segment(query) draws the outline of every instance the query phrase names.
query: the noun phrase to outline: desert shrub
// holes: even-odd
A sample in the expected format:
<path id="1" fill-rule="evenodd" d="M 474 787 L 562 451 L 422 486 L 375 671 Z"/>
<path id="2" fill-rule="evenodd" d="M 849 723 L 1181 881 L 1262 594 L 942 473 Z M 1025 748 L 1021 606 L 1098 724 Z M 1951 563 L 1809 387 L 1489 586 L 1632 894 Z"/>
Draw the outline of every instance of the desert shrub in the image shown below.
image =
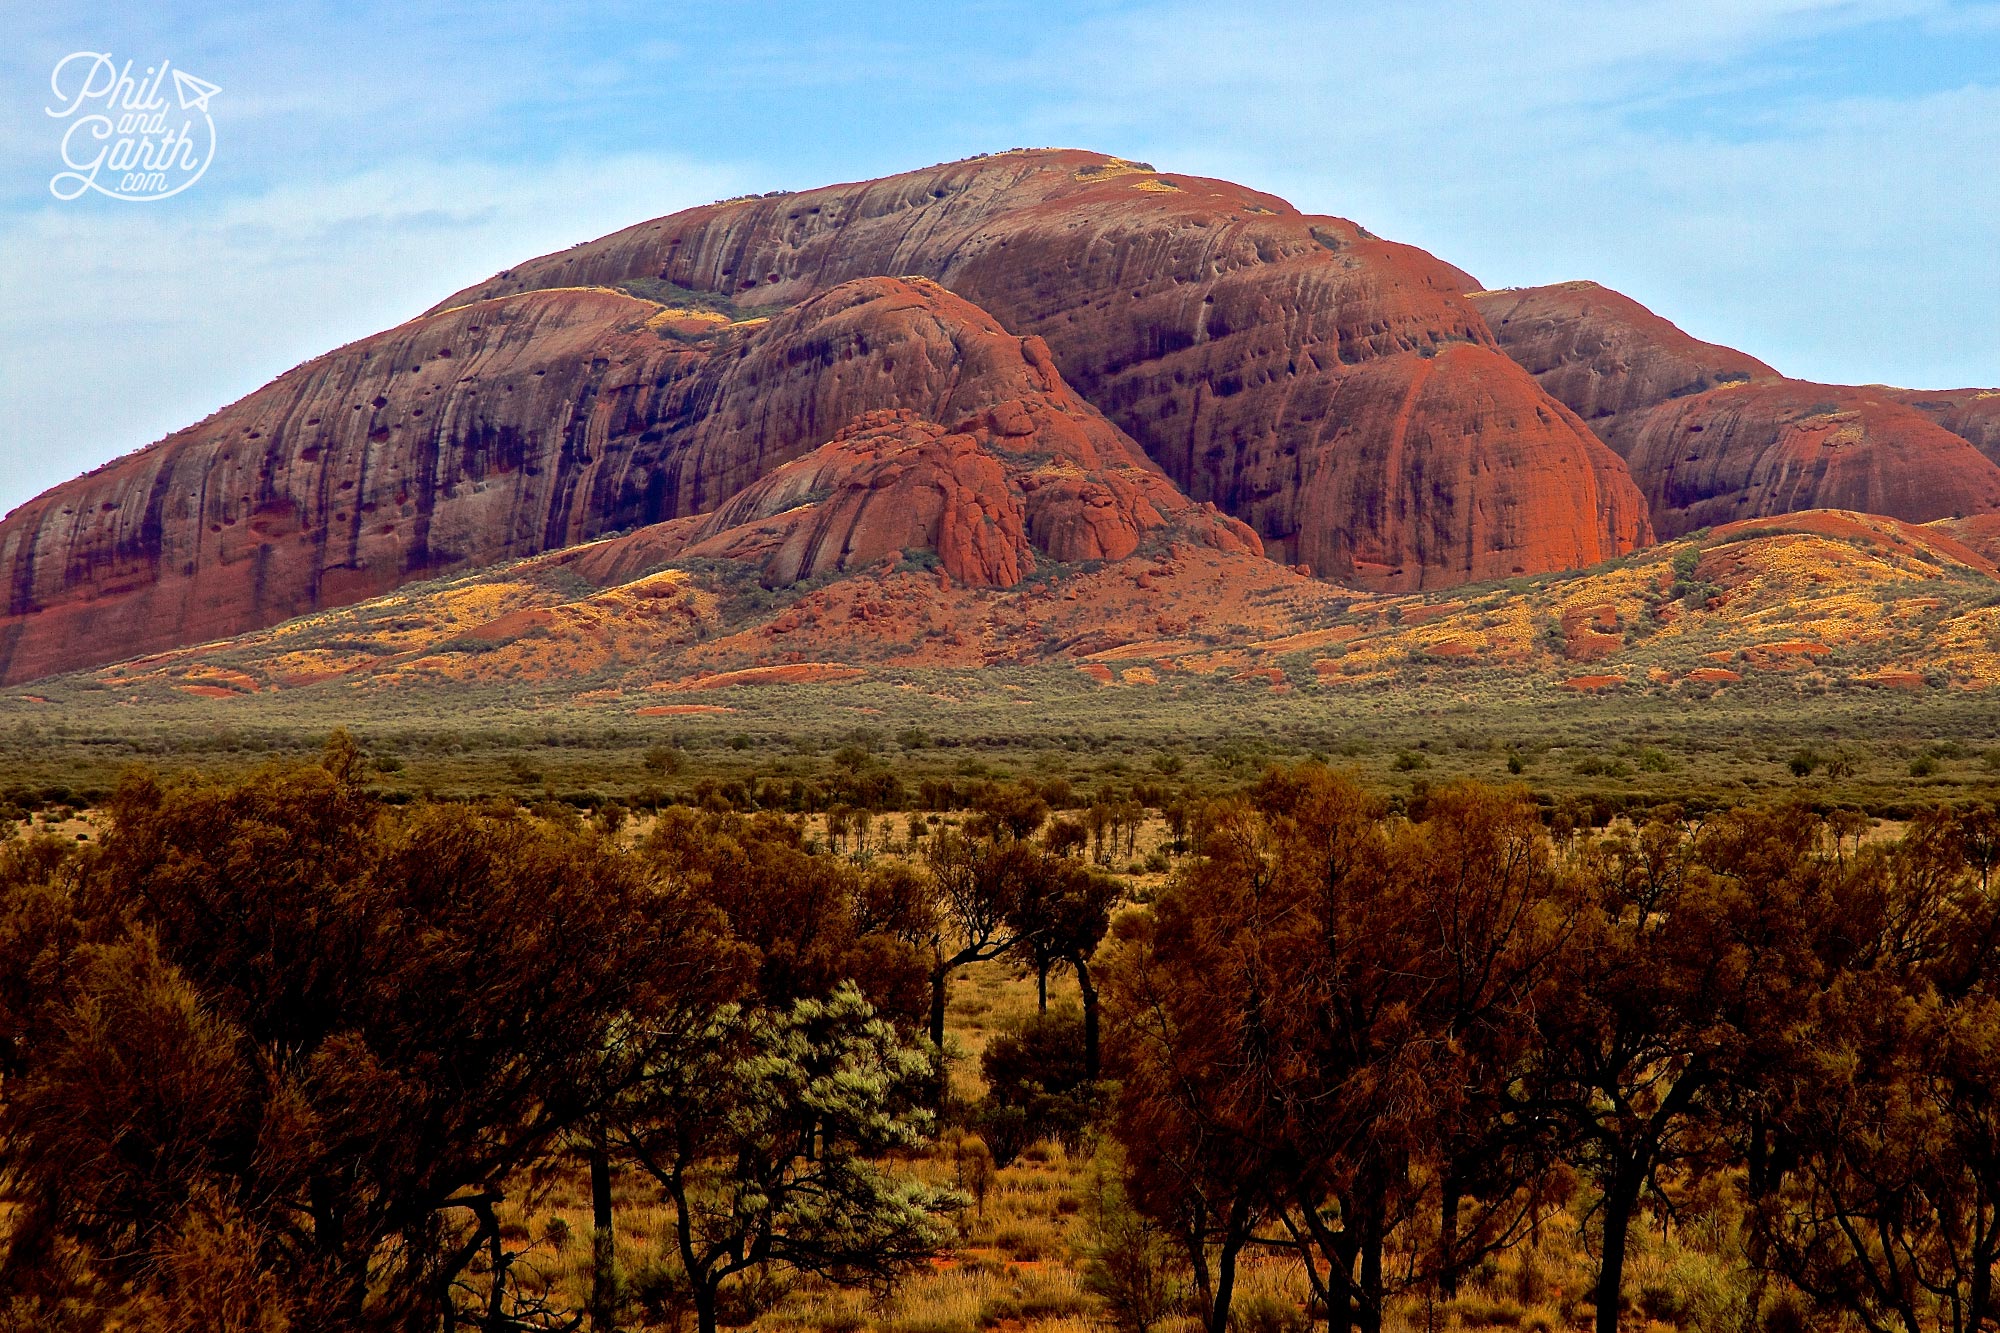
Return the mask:
<path id="1" fill-rule="evenodd" d="M 1097 1107 L 1098 1087 L 1089 1080 L 1085 1063 L 1083 1020 L 1077 1009 L 1061 1005 L 1044 1014 L 1034 1015 L 993 1039 L 981 1059 L 981 1069 L 990 1093 L 980 1111 L 981 1127 L 1001 1166 L 1011 1162 L 1036 1139 L 1053 1138 L 1072 1148 L 1079 1142 Z"/>
<path id="2" fill-rule="evenodd" d="M 1690 1294 L 1666 1283 L 1652 1282 L 1642 1286 L 1638 1296 L 1638 1307 L 1647 1318 L 1656 1322 L 1678 1326 L 1687 1322 L 1691 1307 Z"/>
<path id="3" fill-rule="evenodd" d="M 1230 1333 L 1307 1333 L 1311 1322 L 1300 1308 L 1276 1293 L 1261 1291 L 1247 1292 L 1233 1303 L 1229 1318 Z"/>
<path id="4" fill-rule="evenodd" d="M 1478 1296 L 1465 1296 L 1453 1302 L 1452 1307 L 1460 1322 L 1468 1327 L 1487 1327 L 1510 1328 L 1520 1327 L 1526 1316 L 1526 1308 L 1518 1302 L 1507 1299 L 1494 1299 Z"/>
<path id="5" fill-rule="evenodd" d="M 1030 1322 L 1071 1318 L 1085 1313 L 1091 1305 L 1087 1292 L 1072 1274 L 1058 1271 L 1030 1274 L 1023 1280 L 1013 1299 L 1021 1318 Z"/>
<path id="6" fill-rule="evenodd" d="M 1042 832 L 1043 846 L 1052 854 L 1069 856 L 1080 853 L 1089 842 L 1089 834 L 1083 825 L 1072 820 L 1058 818 L 1051 821 Z"/>
<path id="7" fill-rule="evenodd" d="M 1085 1287 L 1103 1300 L 1114 1326 L 1124 1333 L 1146 1333 L 1179 1311 L 1183 1303 L 1185 1283 L 1178 1266 L 1178 1254 L 1162 1229 L 1131 1206 L 1119 1182 L 1100 1175 L 1091 1216 L 1091 1235 L 1084 1275 Z"/>
<path id="8" fill-rule="evenodd" d="M 988 1095 L 974 1111 L 973 1121 L 984 1141 L 990 1144 L 996 1160 L 1002 1165 L 1011 1164 L 1035 1137 L 1029 1127 L 1029 1119 L 1025 1108 Z"/>
<path id="9" fill-rule="evenodd" d="M 1512 1282 L 1514 1297 L 1524 1306 L 1531 1307 L 1539 1305 L 1548 1297 L 1550 1285 L 1545 1268 L 1535 1248 L 1523 1248 Z"/>
<path id="10" fill-rule="evenodd" d="M 1055 1252 L 1054 1235 L 1047 1226 L 1023 1221 L 1001 1227 L 994 1233 L 993 1246 L 1018 1262 L 1037 1262 L 1050 1257 Z"/>
<path id="11" fill-rule="evenodd" d="M 996 1167 L 994 1157 L 986 1142 L 975 1135 L 966 1135 L 957 1140 L 953 1148 L 953 1162 L 960 1186 L 973 1198 L 978 1215 L 983 1217 L 986 1201 L 994 1182 Z"/>
<path id="12" fill-rule="evenodd" d="M 1763 1333 L 1806 1333 L 1812 1326 L 1811 1312 L 1804 1298 L 1794 1289 L 1788 1287 L 1780 1290 L 1767 1301 L 1761 1313 L 1759 1325 Z"/>
<path id="13" fill-rule="evenodd" d="M 692 1292 L 678 1263 L 668 1259 L 639 1266 L 626 1278 L 623 1294 L 647 1324 L 675 1328 L 684 1327 L 693 1320 Z"/>

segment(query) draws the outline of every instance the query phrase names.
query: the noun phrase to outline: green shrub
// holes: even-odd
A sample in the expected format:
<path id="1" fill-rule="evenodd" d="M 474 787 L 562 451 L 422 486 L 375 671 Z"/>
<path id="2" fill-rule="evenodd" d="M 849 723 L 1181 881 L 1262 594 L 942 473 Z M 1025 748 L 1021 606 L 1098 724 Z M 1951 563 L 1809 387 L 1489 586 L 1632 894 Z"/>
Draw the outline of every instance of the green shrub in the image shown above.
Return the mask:
<path id="1" fill-rule="evenodd" d="M 1092 1220 L 1092 1237 L 1084 1278 L 1086 1288 L 1103 1300 L 1114 1326 L 1123 1333 L 1146 1333 L 1178 1311 L 1183 1299 L 1184 1282 L 1175 1265 L 1176 1252 L 1156 1225 L 1130 1206 L 1115 1178 L 1103 1181 Z"/>
<path id="2" fill-rule="evenodd" d="M 1083 1020 L 1077 1008 L 1060 1005 L 1046 1013 L 1034 1015 L 994 1037 L 981 1057 L 981 1071 L 990 1092 L 976 1115 L 977 1128 L 1001 1166 L 1008 1165 L 1039 1139 L 1052 1138 L 1071 1148 L 1079 1143 L 1101 1100 L 1099 1086 L 1088 1080 L 1084 1060 Z"/>

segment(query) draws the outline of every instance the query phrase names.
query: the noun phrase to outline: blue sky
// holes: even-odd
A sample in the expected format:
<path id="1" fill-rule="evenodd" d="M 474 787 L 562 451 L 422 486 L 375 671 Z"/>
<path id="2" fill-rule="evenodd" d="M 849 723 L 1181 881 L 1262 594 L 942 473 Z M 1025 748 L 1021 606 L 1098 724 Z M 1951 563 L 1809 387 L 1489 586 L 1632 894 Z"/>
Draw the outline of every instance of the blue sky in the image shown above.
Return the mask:
<path id="1" fill-rule="evenodd" d="M 1800 377 L 1932 387 L 2000 384 L 2000 0 L 1512 0 L 1374 4 L 1077 0 L 1062 4 L 782 3 L 752 0 L 565 6 L 356 2 L 49 5 L 0 1 L 0 353 L 0 508 L 193 421 L 308 357 L 411 316 L 451 290 L 525 257 L 728 194 L 858 179 L 1008 146 L 1073 145 L 1149 160 L 1163 169 L 1232 178 L 1429 249 L 1496 287 L 1590 277 L 1624 290 L 1700 336 L 1739 346 Z M 45 113 L 54 63 L 78 49 L 176 65 L 219 85 L 213 167 L 185 194 L 153 203 L 51 197 L 59 128 Z"/>

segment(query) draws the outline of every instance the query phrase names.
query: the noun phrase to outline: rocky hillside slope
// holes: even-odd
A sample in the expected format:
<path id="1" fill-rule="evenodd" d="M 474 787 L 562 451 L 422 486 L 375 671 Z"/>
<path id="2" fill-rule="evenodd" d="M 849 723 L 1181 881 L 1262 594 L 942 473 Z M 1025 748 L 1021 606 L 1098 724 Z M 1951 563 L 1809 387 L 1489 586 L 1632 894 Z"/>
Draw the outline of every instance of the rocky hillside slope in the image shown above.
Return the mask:
<path id="1" fill-rule="evenodd" d="M 1023 149 L 852 185 L 724 202 L 657 219 L 503 272 L 399 327 L 310 361 L 199 424 L 42 495 L 0 520 L 0 680 L 17 681 L 237 637 L 446 579 L 491 590 L 525 559 L 558 580 L 518 598 L 472 597 L 482 619 L 426 612 L 446 642 L 473 630 L 482 665 L 617 661 L 649 644 L 689 669 L 738 669 L 757 654 L 967 665 L 1091 653 L 1186 636 L 1196 654 L 1321 623 L 1354 600 L 1600 567 L 1667 534 L 1833 506 L 1911 521 L 1960 520 L 1981 550 L 2000 489 L 2000 394 L 1805 385 L 1744 354 L 1695 340 L 1632 301 L 1589 283 L 1494 293 L 1435 257 L 1251 190 L 1091 152 Z M 270 669 L 269 683 L 395 674 L 438 654 L 370 630 L 346 636 L 383 651 L 313 648 L 311 661 Z"/>
<path id="2" fill-rule="evenodd" d="M 1629 298 L 1593 283 L 1475 293 L 1471 298 L 1510 355 L 1593 428 L 1625 461 L 1649 501 L 1653 523 L 1663 537 L 1715 524 L 1817 508 L 1844 508 L 1921 522 L 2000 509 L 2000 397 L 1974 390 L 1927 394 L 1876 386 L 1835 386 L 1792 380 L 1744 353 L 1696 340 Z"/>
<path id="3" fill-rule="evenodd" d="M 1418 250 L 1379 239 L 1345 219 L 1304 215 L 1283 200 L 1222 181 L 1173 174 L 1083 151 L 1005 153 L 864 183 L 736 201 L 674 214 L 511 269 L 444 302 L 439 308 L 579 283 L 785 307 L 850 277 L 923 273 L 988 310 L 1013 332 L 1043 336 L 1069 382 L 1135 438 L 1183 490 L 1251 524 L 1274 555 L 1340 582 L 1379 588 L 1416 588 L 1587 564 L 1649 540 L 1646 510 L 1615 456 L 1502 354 L 1465 293 L 1477 285 L 1468 275 Z"/>
<path id="4" fill-rule="evenodd" d="M 772 590 L 755 574 L 810 518 L 760 533 L 760 519 L 714 533 L 706 520 L 683 520 L 395 593 L 220 643 L 162 653 L 40 688 L 110 704 L 334 698 L 364 713 L 431 686 L 459 699 L 632 717 L 732 712 L 745 690 L 881 681 L 926 690 L 927 672 L 1038 664 L 1111 689 L 1169 689 L 1216 678 L 1311 696 L 1427 687 L 1464 698 L 1526 704 L 1584 694 L 1641 693 L 1696 701 L 1743 689 L 1774 699 L 1852 690 L 1898 692 L 2000 687 L 2000 568 L 1980 545 L 1991 524 L 1917 524 L 1841 511 L 1815 511 L 1713 528 L 1583 570 L 1426 593 L 1353 595 L 1226 545 L 1191 544 L 1169 524 L 1127 558 L 1041 566 L 1012 587 L 965 585 L 931 561 L 893 558 Z M 996 444 L 984 449 L 1018 497 L 1030 476 Z M 842 458 L 874 428 L 819 451 Z M 699 554 L 702 548 L 749 556 L 754 563 Z M 954 688 L 978 688 L 975 670 Z"/>
<path id="5" fill-rule="evenodd" d="M 839 285 L 773 319 L 736 320 L 596 289 L 541 290 L 437 313 L 305 365 L 198 426 L 39 497 L 0 523 L 0 562 L 11 582 L 10 615 L 0 623 L 0 676 L 15 680 L 243 632 L 325 606 L 350 603 L 418 579 L 551 550 L 659 520 L 709 512 L 776 469 L 883 411 L 947 432 L 980 432 L 1073 464 L 1073 476 L 1049 479 L 1014 531 L 986 535 L 977 515 L 947 534 L 951 563 L 971 582 L 1012 582 L 1031 566 L 1034 546 L 1059 558 L 1125 554 L 1166 515 L 1197 511 L 1127 438 L 1064 384 L 1040 339 L 1015 337 L 968 303 L 928 283 L 873 279 Z M 850 547 L 876 552 L 937 525 L 924 518 L 877 503 L 849 506 Z M 1257 550 L 1249 530 L 1208 514 L 1195 526 L 1234 549 Z M 791 573 L 802 578 L 856 558 L 822 544 Z M 981 480 L 937 475 L 917 485 L 956 496 Z"/>

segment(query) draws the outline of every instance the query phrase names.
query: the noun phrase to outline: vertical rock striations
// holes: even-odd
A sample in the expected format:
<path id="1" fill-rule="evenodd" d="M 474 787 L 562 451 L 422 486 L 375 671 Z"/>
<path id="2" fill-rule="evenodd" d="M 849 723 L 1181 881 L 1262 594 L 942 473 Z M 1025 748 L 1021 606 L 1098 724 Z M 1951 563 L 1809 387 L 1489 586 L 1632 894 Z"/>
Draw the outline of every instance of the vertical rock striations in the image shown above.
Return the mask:
<path id="1" fill-rule="evenodd" d="M 1044 337 L 1070 383 L 1136 439 L 1182 489 L 1250 523 L 1274 552 L 1332 578 L 1386 588 L 1415 588 L 1592 563 L 1651 540 L 1644 504 L 1616 456 L 1497 349 L 1483 319 L 1463 295 L 1475 282 L 1424 252 L 1384 241 L 1341 219 L 1303 215 L 1282 200 L 1224 182 L 1170 174 L 1083 151 L 1013 152 L 865 183 L 715 205 L 660 219 L 511 269 L 444 304 L 575 283 L 689 291 L 744 304 L 789 305 L 842 280 L 872 274 L 926 274 L 988 310 L 1013 332 Z"/>
<path id="2" fill-rule="evenodd" d="M 1878 386 L 1832 386 L 1788 379 L 1755 358 L 1693 338 L 1625 296 L 1586 281 L 1536 288 L 1477 293 L 1472 298 L 1505 349 L 1552 394 L 1573 409 L 1624 459 L 1650 503 L 1653 523 L 1663 538 L 1721 522 L 1820 508 L 1851 509 L 1919 522 L 2000 508 L 2000 467 L 1987 455 L 2000 451 L 2000 413 L 1975 391 L 1928 395 Z"/>
<path id="3" fill-rule="evenodd" d="M 12 681 L 238 633 L 318 608 L 360 600 L 408 581 L 569 545 L 624 528 L 708 512 L 782 466 L 885 410 L 959 434 L 976 450 L 999 440 L 1048 460 L 1020 533 L 949 535 L 991 553 L 986 582 L 1012 582 L 1038 549 L 1060 560 L 1100 557 L 1183 513 L 1182 537 L 1255 550 L 1250 533 L 1187 502 L 1129 440 L 1063 383 L 1040 339 L 1014 337 L 977 308 L 929 283 L 874 278 L 842 285 L 771 320 L 732 321 L 591 288 L 536 291 L 447 309 L 304 365 L 199 425 L 39 497 L 0 522 L 0 548 L 13 598 L 0 630 L 0 673 Z M 858 524 L 857 549 L 888 551 L 890 510 L 874 505 Z M 936 528 L 896 513 L 895 547 L 935 545 Z M 826 567 L 816 556 L 787 577 Z"/>

